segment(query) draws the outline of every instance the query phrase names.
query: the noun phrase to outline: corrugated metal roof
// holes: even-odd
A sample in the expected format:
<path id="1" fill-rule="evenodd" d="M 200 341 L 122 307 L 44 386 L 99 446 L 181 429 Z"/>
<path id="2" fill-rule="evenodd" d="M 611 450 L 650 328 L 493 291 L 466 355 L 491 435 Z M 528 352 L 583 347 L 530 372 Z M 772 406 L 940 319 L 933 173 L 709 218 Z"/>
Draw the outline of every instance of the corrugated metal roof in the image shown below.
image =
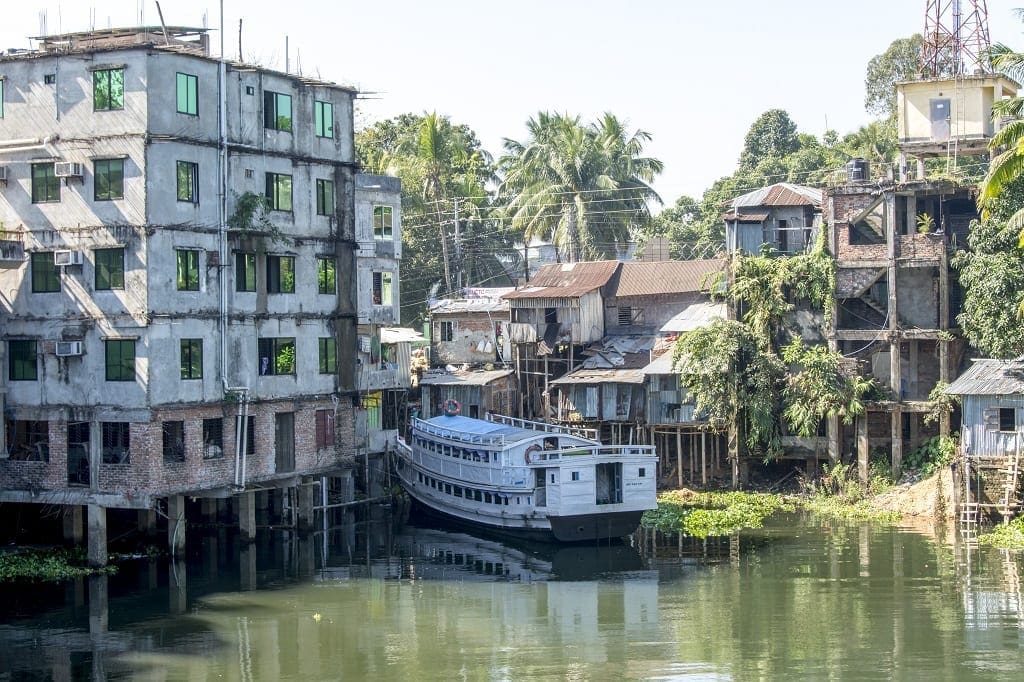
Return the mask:
<path id="1" fill-rule="evenodd" d="M 383 327 L 380 331 L 381 343 L 390 344 L 395 343 L 408 342 L 412 343 L 421 342 L 426 343 L 423 334 L 413 329 L 398 327 Z"/>
<path id="2" fill-rule="evenodd" d="M 477 313 L 501 313 L 506 319 L 509 308 L 509 302 L 498 298 L 471 298 L 467 299 L 444 299 L 433 302 L 430 306 L 430 312 L 435 315 Z"/>
<path id="3" fill-rule="evenodd" d="M 662 354 L 646 366 L 642 370 L 645 375 L 666 375 L 675 374 L 672 367 L 673 353 L 670 351 Z"/>
<path id="4" fill-rule="evenodd" d="M 647 335 L 643 336 L 608 336 L 588 347 L 582 354 L 586 357 L 579 369 L 595 370 L 606 369 L 630 369 L 641 368 L 649 362 L 651 350 L 656 340 L 654 336 Z"/>
<path id="5" fill-rule="evenodd" d="M 593 262 L 558 263 L 543 266 L 529 282 L 527 287 L 504 295 L 502 298 L 510 300 L 529 298 L 555 298 L 578 297 L 607 285 L 620 266 L 620 261 L 591 261 Z"/>
<path id="6" fill-rule="evenodd" d="M 748 193 L 738 197 L 727 204 L 735 207 L 754 206 L 802 206 L 806 205 L 820 207 L 822 203 L 822 190 L 806 186 L 789 183 L 777 183 Z"/>
<path id="7" fill-rule="evenodd" d="M 944 393 L 952 395 L 1013 395 L 1024 394 L 1024 357 L 1013 360 L 993 360 L 989 359 L 975 360 L 970 368 L 945 389 Z"/>
<path id="8" fill-rule="evenodd" d="M 682 311 L 674 316 L 659 329 L 662 333 L 681 332 L 687 332 L 708 326 L 716 319 L 725 319 L 727 315 L 726 303 L 697 302 L 689 305 Z"/>
<path id="9" fill-rule="evenodd" d="M 643 384 L 644 374 L 642 367 L 633 369 L 580 369 L 549 382 L 553 385 L 588 384 L 613 383 Z"/>
<path id="10" fill-rule="evenodd" d="M 481 386 L 489 384 L 494 381 L 508 376 L 514 372 L 503 368 L 502 370 L 485 370 L 438 374 L 428 373 L 423 376 L 420 381 L 420 385 L 472 385 Z"/>
<path id="11" fill-rule="evenodd" d="M 687 261 L 623 262 L 611 286 L 611 296 L 618 297 L 698 292 L 708 289 L 708 279 L 716 273 L 723 271 L 727 262 L 723 259 L 704 259 Z"/>
<path id="12" fill-rule="evenodd" d="M 723 215 L 723 220 L 730 221 L 736 221 L 746 223 L 761 223 L 765 221 L 769 218 L 769 213 L 765 212 L 751 212 L 747 213 L 743 212 L 738 213 L 730 212 Z"/>

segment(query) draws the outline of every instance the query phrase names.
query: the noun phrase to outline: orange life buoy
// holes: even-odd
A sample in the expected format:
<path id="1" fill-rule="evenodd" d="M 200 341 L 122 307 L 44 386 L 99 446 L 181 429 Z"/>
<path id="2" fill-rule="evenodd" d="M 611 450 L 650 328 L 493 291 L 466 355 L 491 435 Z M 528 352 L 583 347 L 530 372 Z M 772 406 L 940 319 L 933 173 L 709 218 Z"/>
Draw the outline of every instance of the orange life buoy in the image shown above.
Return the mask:
<path id="1" fill-rule="evenodd" d="M 446 416 L 455 416 L 459 414 L 461 408 L 459 403 L 454 399 L 450 398 L 445 400 L 443 404 L 443 411 Z"/>
<path id="2" fill-rule="evenodd" d="M 526 464 L 531 464 L 531 453 L 534 452 L 540 451 L 541 449 L 539 445 L 534 444 L 528 447 L 525 452 L 524 456 Z"/>

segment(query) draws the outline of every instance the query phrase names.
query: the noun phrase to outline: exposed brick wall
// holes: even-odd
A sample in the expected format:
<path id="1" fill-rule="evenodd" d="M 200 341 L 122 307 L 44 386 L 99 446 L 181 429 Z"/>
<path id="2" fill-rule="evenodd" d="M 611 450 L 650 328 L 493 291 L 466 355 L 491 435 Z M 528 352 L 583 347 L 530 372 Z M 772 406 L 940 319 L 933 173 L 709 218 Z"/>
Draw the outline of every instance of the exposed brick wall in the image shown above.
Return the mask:
<path id="1" fill-rule="evenodd" d="M 155 410 L 149 423 L 131 423 L 129 461 L 125 464 L 94 464 L 92 492 L 120 494 L 129 497 L 148 494 L 158 496 L 228 486 L 235 481 L 235 404 Z M 349 461 L 354 454 L 354 423 L 352 402 L 344 400 L 339 404 L 335 421 L 335 445 L 316 449 L 315 412 L 319 409 L 336 409 L 330 400 L 297 399 L 284 401 L 253 403 L 249 413 L 255 416 L 256 453 L 247 457 L 247 481 L 263 480 L 324 471 Z M 41 491 L 84 490 L 79 486 L 69 488 L 67 481 L 67 420 L 49 420 L 50 454 L 48 462 L 28 462 L 0 460 L 0 489 Z M 275 460 L 275 415 L 279 412 L 294 412 L 295 467 L 293 472 L 277 472 Z M 163 461 L 162 421 L 184 421 L 185 461 L 180 463 Z M 203 418 L 223 418 L 223 456 L 206 460 L 202 440 Z"/>
<path id="2" fill-rule="evenodd" d="M 935 260 L 940 259 L 946 247 L 944 235 L 938 234 L 914 234 L 910 235 L 896 235 L 896 253 L 898 258 L 917 258 Z"/>
<path id="3" fill-rule="evenodd" d="M 878 278 L 879 268 L 840 268 L 836 274 L 836 295 L 840 298 L 850 298 L 868 286 Z"/>
<path id="4" fill-rule="evenodd" d="M 849 224 L 836 224 L 837 246 L 837 257 L 840 261 L 863 260 L 883 260 L 887 258 L 887 247 L 886 243 L 872 244 L 861 244 L 853 245 L 849 243 Z"/>
<path id="5" fill-rule="evenodd" d="M 467 313 L 462 315 L 435 315 L 433 320 L 431 358 L 433 364 L 438 367 L 447 364 L 481 363 L 496 362 L 497 358 L 494 346 L 494 335 L 495 324 L 500 319 L 494 316 Z M 441 322 L 453 322 L 453 341 L 441 341 Z M 482 341 L 492 341 L 490 353 L 478 351 L 477 346 Z"/>
<path id="6" fill-rule="evenodd" d="M 855 193 L 845 193 L 835 190 L 826 197 L 826 208 L 831 207 L 831 213 L 836 224 L 846 223 L 873 203 L 876 197 L 871 194 L 860 191 Z M 826 210 L 825 214 L 830 216 L 830 212 Z"/>

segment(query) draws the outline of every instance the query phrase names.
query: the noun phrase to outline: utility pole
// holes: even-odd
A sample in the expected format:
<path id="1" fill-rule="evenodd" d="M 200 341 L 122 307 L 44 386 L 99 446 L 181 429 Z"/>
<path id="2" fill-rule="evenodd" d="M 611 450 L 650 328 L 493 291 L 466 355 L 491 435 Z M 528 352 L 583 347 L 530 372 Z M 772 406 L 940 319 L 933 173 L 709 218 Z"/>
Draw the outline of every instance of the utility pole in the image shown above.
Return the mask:
<path id="1" fill-rule="evenodd" d="M 462 296 L 463 283 L 462 250 L 459 214 L 459 197 L 454 198 L 455 246 L 456 285 L 456 292 L 458 296 Z"/>

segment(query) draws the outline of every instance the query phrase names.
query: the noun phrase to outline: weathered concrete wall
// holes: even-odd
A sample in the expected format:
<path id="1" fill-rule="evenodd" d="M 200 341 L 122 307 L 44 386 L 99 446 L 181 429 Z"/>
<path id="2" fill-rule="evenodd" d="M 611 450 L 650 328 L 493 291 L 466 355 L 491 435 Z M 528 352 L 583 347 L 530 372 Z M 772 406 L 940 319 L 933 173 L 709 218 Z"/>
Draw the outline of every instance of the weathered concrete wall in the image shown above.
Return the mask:
<path id="1" fill-rule="evenodd" d="M 906 326 L 924 329 L 938 329 L 939 284 L 936 268 L 898 268 L 897 273 L 897 306 L 901 322 Z"/>
<path id="2" fill-rule="evenodd" d="M 693 303 L 709 301 L 709 296 L 700 292 L 691 292 L 683 294 L 619 297 L 606 299 L 604 305 L 604 324 L 608 334 L 625 333 L 635 333 L 647 331 L 656 331 L 677 314 Z M 629 306 L 634 311 L 642 311 L 642 321 L 635 325 L 620 325 L 618 317 L 619 306 Z"/>
<path id="3" fill-rule="evenodd" d="M 498 347 L 495 341 L 495 326 L 499 320 L 495 316 L 484 313 L 440 314 L 436 313 L 432 316 L 431 343 L 431 359 L 434 365 L 441 366 L 448 364 L 458 365 L 494 362 L 498 360 Z M 441 329 L 443 324 L 448 322 L 452 324 L 453 337 L 451 341 L 442 341 Z M 484 350 L 479 350 L 480 344 L 484 344 Z M 490 343 L 490 351 L 485 350 Z"/>

